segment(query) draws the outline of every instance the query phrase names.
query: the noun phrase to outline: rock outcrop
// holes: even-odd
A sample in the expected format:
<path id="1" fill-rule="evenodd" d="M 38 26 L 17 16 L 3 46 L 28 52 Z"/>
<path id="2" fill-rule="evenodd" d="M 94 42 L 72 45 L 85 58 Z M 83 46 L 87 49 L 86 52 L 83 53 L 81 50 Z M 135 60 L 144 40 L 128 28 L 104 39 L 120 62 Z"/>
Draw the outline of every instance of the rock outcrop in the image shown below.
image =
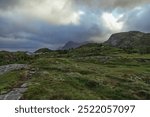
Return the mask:
<path id="1" fill-rule="evenodd" d="M 28 68 L 28 65 L 24 64 L 8 64 L 10 65 L 6 65 L 0 66 L 0 75 L 10 71 L 21 69 Z"/>
<path id="2" fill-rule="evenodd" d="M 129 32 L 125 32 L 113 34 L 111 36 L 105 43 L 107 45 L 121 48 L 131 50 L 138 52 L 150 53 L 150 33 L 145 33 L 137 31 L 131 31 Z"/>
<path id="3" fill-rule="evenodd" d="M 32 76 L 32 75 L 36 73 L 36 69 L 32 68 L 31 69 L 28 65 L 24 64 L 11 64 L 9 65 L 0 66 L 0 75 L 1 75 L 8 72 L 15 70 L 23 69 L 27 69 L 27 77 L 23 84 L 20 84 L 20 86 L 15 87 L 8 92 L 3 91 L 2 93 L 1 91 L 0 100 L 17 100 L 21 99 L 21 98 L 23 94 L 23 93 L 27 91 L 29 85 L 30 87 L 31 83 L 27 82 Z"/>

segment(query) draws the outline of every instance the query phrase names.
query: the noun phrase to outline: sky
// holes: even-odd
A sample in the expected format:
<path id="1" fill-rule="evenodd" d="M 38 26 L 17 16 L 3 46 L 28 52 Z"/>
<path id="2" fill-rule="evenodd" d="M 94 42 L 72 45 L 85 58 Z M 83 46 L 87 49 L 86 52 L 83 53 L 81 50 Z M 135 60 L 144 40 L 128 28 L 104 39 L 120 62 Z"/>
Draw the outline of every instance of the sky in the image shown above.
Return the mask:
<path id="1" fill-rule="evenodd" d="M 109 38 L 111 34 L 120 32 L 131 31 L 135 31 L 150 32 L 150 0 L 0 0 L 0 50 L 8 50 L 12 51 L 16 50 L 27 51 L 31 51 L 35 50 L 39 48 L 45 48 L 56 49 L 62 46 L 69 41 L 82 42 L 88 41 L 103 42 Z"/>

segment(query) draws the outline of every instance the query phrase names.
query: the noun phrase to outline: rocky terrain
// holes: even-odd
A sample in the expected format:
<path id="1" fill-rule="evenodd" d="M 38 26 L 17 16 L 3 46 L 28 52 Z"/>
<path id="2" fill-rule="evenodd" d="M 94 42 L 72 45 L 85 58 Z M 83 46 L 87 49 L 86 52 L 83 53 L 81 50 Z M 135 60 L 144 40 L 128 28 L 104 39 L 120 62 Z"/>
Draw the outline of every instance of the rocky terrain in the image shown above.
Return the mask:
<path id="1" fill-rule="evenodd" d="M 24 64 L 8 64 L 10 65 L 6 65 L 0 66 L 0 75 L 8 72 L 13 70 L 26 69 L 28 68 L 28 65 Z"/>
<path id="2" fill-rule="evenodd" d="M 19 88 L 15 88 L 11 91 L 3 95 L 0 95 L 0 100 L 18 100 L 22 97 L 23 93 L 28 89 L 26 88 L 22 87 L 24 88 L 21 87 Z"/>
<path id="3" fill-rule="evenodd" d="M 0 75 L 4 74 L 8 74 L 6 73 L 16 70 L 24 69 L 28 70 L 27 73 L 26 80 L 24 82 L 26 83 L 19 84 L 17 87 L 12 88 L 10 91 L 2 91 L 0 96 L 0 100 L 17 100 L 21 99 L 21 98 L 23 94 L 28 88 L 28 85 L 29 87 L 30 83 L 25 82 L 26 81 L 31 78 L 32 74 L 36 73 L 35 72 L 35 71 L 34 69 L 30 69 L 30 67 L 28 65 L 24 64 L 8 64 L 10 65 L 6 65 L 0 66 Z"/>
<path id="4" fill-rule="evenodd" d="M 150 33 L 145 33 L 137 31 L 132 31 L 128 32 L 125 32 L 113 34 L 112 35 L 109 39 L 107 39 L 109 40 L 104 43 L 107 44 L 107 45 L 117 47 L 127 49 L 134 52 L 146 53 L 150 53 Z"/>

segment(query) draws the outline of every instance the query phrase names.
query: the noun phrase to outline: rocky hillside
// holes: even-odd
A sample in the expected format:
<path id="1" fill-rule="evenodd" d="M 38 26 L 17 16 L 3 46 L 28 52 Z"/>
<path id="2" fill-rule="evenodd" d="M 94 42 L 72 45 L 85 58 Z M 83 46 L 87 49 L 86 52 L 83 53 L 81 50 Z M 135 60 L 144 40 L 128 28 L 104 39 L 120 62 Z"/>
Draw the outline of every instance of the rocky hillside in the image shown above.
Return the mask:
<path id="1" fill-rule="evenodd" d="M 111 46 L 122 48 L 125 49 L 129 51 L 135 52 L 146 53 L 150 53 L 150 33 L 146 33 L 135 31 L 131 31 L 129 32 L 125 32 L 114 34 L 108 39 L 109 40 L 104 43 Z"/>

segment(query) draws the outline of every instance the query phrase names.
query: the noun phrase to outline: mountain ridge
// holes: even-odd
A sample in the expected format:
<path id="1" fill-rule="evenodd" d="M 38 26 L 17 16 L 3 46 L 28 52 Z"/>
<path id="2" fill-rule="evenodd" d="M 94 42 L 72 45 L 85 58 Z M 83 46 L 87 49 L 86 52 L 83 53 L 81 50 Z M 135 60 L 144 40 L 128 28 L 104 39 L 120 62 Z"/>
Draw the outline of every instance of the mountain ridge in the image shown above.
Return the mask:
<path id="1" fill-rule="evenodd" d="M 138 31 L 130 31 L 128 32 L 124 32 L 112 34 L 108 40 L 104 42 L 104 44 L 115 47 L 126 49 L 130 50 L 134 52 L 139 52 L 150 53 L 150 33 L 145 33 Z"/>
<path id="2" fill-rule="evenodd" d="M 80 42 L 70 41 L 69 41 L 60 49 L 63 50 L 74 49 L 80 47 L 80 46 L 85 45 L 89 43 L 95 43 L 91 41 Z"/>

